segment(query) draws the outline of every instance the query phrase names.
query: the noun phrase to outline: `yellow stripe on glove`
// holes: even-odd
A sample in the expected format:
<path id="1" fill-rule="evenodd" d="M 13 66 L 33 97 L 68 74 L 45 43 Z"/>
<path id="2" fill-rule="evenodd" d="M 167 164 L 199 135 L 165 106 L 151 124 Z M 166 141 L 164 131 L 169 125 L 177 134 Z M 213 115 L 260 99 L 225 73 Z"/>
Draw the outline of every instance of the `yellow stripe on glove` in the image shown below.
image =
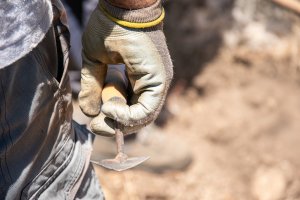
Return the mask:
<path id="1" fill-rule="evenodd" d="M 148 22 L 130 22 L 118 19 L 110 15 L 103 7 L 99 6 L 100 7 L 102 11 L 105 15 L 107 17 L 114 22 L 122 26 L 124 26 L 130 28 L 138 29 L 143 28 L 149 28 L 157 25 L 162 22 L 165 16 L 165 12 L 163 8 L 162 11 L 162 12 L 159 18 L 155 19 L 154 21 Z"/>

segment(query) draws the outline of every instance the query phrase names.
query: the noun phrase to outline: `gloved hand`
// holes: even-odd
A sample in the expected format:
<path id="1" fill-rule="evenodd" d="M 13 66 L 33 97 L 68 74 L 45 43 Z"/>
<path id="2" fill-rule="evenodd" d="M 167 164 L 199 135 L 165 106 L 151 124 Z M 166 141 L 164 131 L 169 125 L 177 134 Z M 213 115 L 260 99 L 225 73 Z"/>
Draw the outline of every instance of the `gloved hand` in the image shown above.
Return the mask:
<path id="1" fill-rule="evenodd" d="M 162 21 L 164 13 L 159 1 L 150 7 L 131 11 L 115 7 L 102 0 L 92 14 L 82 39 L 83 47 L 83 67 L 81 73 L 81 90 L 79 94 L 79 104 L 82 110 L 86 115 L 94 117 L 91 123 L 91 129 L 94 133 L 106 136 L 113 136 L 115 132 L 116 120 L 121 126 L 122 131 L 126 134 L 135 132 L 153 121 L 157 116 L 161 109 L 165 99 L 167 91 L 173 75 L 172 63 L 169 54 L 164 35 L 162 31 Z M 114 101 L 108 101 L 101 106 L 101 94 L 104 84 L 108 64 L 116 64 L 123 63 L 126 65 L 126 71 L 133 93 L 127 104 L 121 103 Z"/>

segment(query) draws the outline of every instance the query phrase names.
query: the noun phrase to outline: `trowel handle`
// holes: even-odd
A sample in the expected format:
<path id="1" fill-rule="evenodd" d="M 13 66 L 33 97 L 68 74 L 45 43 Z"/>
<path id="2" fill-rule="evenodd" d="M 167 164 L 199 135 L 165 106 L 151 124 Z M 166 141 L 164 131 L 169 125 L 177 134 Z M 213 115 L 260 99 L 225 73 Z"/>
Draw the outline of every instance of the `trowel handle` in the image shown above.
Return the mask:
<path id="1" fill-rule="evenodd" d="M 125 74 L 125 66 L 123 65 L 108 65 L 107 73 L 105 81 L 103 90 L 102 91 L 102 102 L 104 103 L 114 98 L 118 99 L 122 101 L 127 102 L 127 92 L 128 82 L 127 78 Z"/>
<path id="2" fill-rule="evenodd" d="M 116 103 L 125 103 L 125 105 L 127 101 L 126 98 L 126 94 L 127 86 L 128 82 L 125 73 L 125 68 L 122 68 L 122 66 L 114 65 L 112 66 L 108 66 L 108 69 L 104 87 L 102 91 L 102 99 L 103 103 L 107 102 L 108 101 L 116 101 Z M 116 120 L 116 126 L 115 130 L 117 149 L 118 153 L 123 153 L 124 149 L 124 135 L 120 129 L 120 125 Z"/>

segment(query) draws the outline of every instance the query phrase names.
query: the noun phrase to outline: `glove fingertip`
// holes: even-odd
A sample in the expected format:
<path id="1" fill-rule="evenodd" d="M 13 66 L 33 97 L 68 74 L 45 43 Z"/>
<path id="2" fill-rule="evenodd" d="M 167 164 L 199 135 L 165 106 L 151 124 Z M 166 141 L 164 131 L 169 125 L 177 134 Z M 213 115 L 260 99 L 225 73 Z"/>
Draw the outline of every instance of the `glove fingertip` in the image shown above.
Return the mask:
<path id="1" fill-rule="evenodd" d="M 100 108 L 97 106 L 95 106 L 90 104 L 82 103 L 83 102 L 79 103 L 79 105 L 83 113 L 89 117 L 93 117 L 98 115 L 100 111 Z"/>
<path id="2" fill-rule="evenodd" d="M 127 105 L 119 104 L 115 102 L 107 101 L 109 102 L 104 103 L 101 109 L 102 112 L 108 117 L 112 119 L 122 123 L 123 120 L 124 122 L 124 114 L 121 113 L 125 113 L 124 110 Z"/>
<path id="3" fill-rule="evenodd" d="M 80 92 L 79 95 L 78 99 L 79 101 L 79 105 L 81 109 L 84 114 L 90 117 L 94 117 L 98 115 L 100 112 L 100 105 L 99 98 L 91 98 L 88 96 L 82 94 L 84 93 Z"/>
<path id="4" fill-rule="evenodd" d="M 105 115 L 101 113 L 101 114 L 93 119 L 90 124 L 91 131 L 96 134 L 99 135 L 110 137 L 114 136 L 115 135 L 114 124 L 113 120 L 109 119 L 110 118 L 105 117 Z"/>

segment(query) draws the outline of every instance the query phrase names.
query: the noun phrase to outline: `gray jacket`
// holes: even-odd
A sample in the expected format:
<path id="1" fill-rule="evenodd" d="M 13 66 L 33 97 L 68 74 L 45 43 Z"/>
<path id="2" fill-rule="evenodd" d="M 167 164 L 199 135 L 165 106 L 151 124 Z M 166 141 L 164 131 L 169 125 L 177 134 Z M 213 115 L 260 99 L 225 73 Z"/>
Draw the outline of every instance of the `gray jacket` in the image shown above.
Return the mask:
<path id="1" fill-rule="evenodd" d="M 101 191 L 96 177 L 89 160 L 92 148 L 93 135 L 83 127 L 72 120 L 71 90 L 67 73 L 69 45 L 69 33 L 64 20 L 65 14 L 61 4 L 57 2 L 53 7 L 54 19 L 46 33 L 41 28 L 38 39 L 33 36 L 36 40 L 32 40 L 28 49 L 24 48 L 28 41 L 23 41 L 27 36 L 20 37 L 15 46 L 15 54 L 19 54 L 17 46 L 25 50 L 21 52 L 31 51 L 24 55 L 16 55 L 12 64 L 7 65 L 4 63 L 12 63 L 9 56 L 5 62 L 2 53 L 7 51 L 2 48 L 0 54 L 2 66 L 7 67 L 0 69 L 0 199 L 102 199 L 103 195 Z M 9 33 L 1 34 L 2 40 L 5 35 L 9 38 Z M 5 1 L 9 8 L 11 1 Z M 47 10 L 46 15 L 51 15 Z M 19 23 L 12 23 L 13 26 Z"/>

